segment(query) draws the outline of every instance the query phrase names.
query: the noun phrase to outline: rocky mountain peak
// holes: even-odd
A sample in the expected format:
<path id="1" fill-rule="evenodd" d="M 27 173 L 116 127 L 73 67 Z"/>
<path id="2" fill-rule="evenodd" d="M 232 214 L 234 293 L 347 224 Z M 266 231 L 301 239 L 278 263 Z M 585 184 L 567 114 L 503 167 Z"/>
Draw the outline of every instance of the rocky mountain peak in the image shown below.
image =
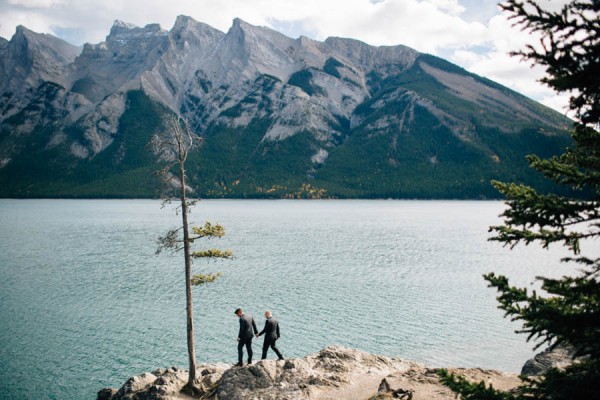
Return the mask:
<path id="1" fill-rule="evenodd" d="M 230 29 L 242 29 L 250 27 L 252 27 L 252 26 L 240 18 L 238 17 L 237 17 L 233 19 L 232 26 Z"/>
<path id="2" fill-rule="evenodd" d="M 256 26 L 248 23 L 239 18 L 235 18 L 231 27 L 227 34 L 228 35 L 241 39 L 248 45 L 268 42 L 272 44 L 274 48 L 281 48 L 287 46 L 292 45 L 295 40 L 279 32 L 264 26 Z"/>
<path id="3" fill-rule="evenodd" d="M 160 44 L 169 33 L 162 29 L 159 24 L 149 24 L 142 28 L 126 23 L 120 21 L 116 21 L 106 39 L 108 46 L 111 50 L 120 52 L 120 49 L 125 48 L 127 52 L 132 52 L 137 53 L 140 51 L 146 51 Z"/>
<path id="4" fill-rule="evenodd" d="M 141 28 L 133 24 L 124 22 L 119 20 L 116 20 L 113 25 L 108 36 L 109 37 L 119 36 L 124 35 L 130 35 L 137 36 L 146 34 L 147 35 L 151 35 L 157 33 L 167 34 L 167 31 L 163 30 L 160 25 L 156 23 L 148 24 L 145 27 Z"/>
<path id="5" fill-rule="evenodd" d="M 224 33 L 204 23 L 199 22 L 192 18 L 184 15 L 179 15 L 176 19 L 174 26 L 169 32 L 170 37 L 177 42 L 182 39 L 187 40 L 193 40 L 194 37 L 198 42 L 189 44 L 204 45 L 207 43 L 201 43 L 204 38 L 211 43 L 225 35 Z"/>
<path id="6" fill-rule="evenodd" d="M 366 70 L 388 68 L 395 65 L 394 72 L 398 72 L 411 66 L 419 55 L 420 53 L 413 49 L 404 45 L 375 47 L 354 39 L 334 37 L 330 37 L 325 40 L 325 44 L 334 52 L 356 64 L 360 65 Z"/>
<path id="7" fill-rule="evenodd" d="M 129 23 L 119 20 L 115 20 L 111 29 L 109 35 L 117 35 L 124 32 L 127 32 L 136 28 L 138 27 L 134 24 Z"/>
<path id="8" fill-rule="evenodd" d="M 142 73 L 152 68 L 168 44 L 168 31 L 163 30 L 159 24 L 149 24 L 144 27 L 140 27 L 117 20 L 114 24 L 105 42 L 93 45 L 85 45 L 81 56 L 77 58 L 73 65 L 72 82 L 71 90 L 82 94 L 88 99 L 95 103 L 120 90 L 138 88 L 140 87 L 139 78 Z"/>
<path id="9" fill-rule="evenodd" d="M 75 58 L 80 54 L 82 48 L 70 44 L 61 39 L 49 34 L 42 34 L 34 32 L 20 24 L 16 29 L 16 33 L 9 43 L 13 43 L 13 47 L 26 47 L 28 51 L 35 51 L 39 52 L 41 56 L 50 57 L 54 58 L 57 63 L 66 64 L 73 62 Z"/>
<path id="10" fill-rule="evenodd" d="M 32 87 L 36 87 L 44 81 L 51 81 L 63 85 L 65 84 L 65 68 L 74 61 L 81 51 L 80 47 L 72 45 L 52 35 L 35 33 L 20 24 L 9 42 L 2 45 L 2 56 L 0 60 L 0 92 L 7 92 L 18 93 Z"/>
<path id="11" fill-rule="evenodd" d="M 176 111 L 179 110 L 183 95 L 203 64 L 214 62 L 214 58 L 211 54 L 216 43 L 220 41 L 226 34 L 203 23 L 198 22 L 191 17 L 180 15 L 168 35 L 166 43 L 160 51 L 159 57 L 154 65 L 142 74 L 141 79 L 142 87 L 147 94 Z M 213 69 L 218 70 L 218 66 Z"/>
<path id="12" fill-rule="evenodd" d="M 178 15 L 173 27 L 170 32 L 171 34 L 188 30 L 192 30 L 205 29 L 212 31 L 218 31 L 214 28 L 213 28 L 206 24 L 200 22 L 191 17 L 183 15 Z"/>
<path id="13" fill-rule="evenodd" d="M 200 23 L 193 18 L 189 16 L 183 15 L 181 14 L 176 17 L 176 20 L 174 25 L 171 31 L 178 31 L 187 27 L 192 24 L 198 24 Z"/>
<path id="14" fill-rule="evenodd" d="M 155 24 L 140 27 L 117 20 L 102 44 L 86 44 L 83 51 L 50 35 L 37 34 L 22 26 L 0 52 L 0 194 L 3 183 L 10 181 L 13 189 L 4 190 L 11 195 L 28 186 L 21 177 L 27 173 L 18 160 L 30 151 L 28 135 L 39 135 L 40 151 L 50 167 L 63 159 L 64 175 L 73 172 L 71 161 L 86 168 L 87 163 L 134 163 L 145 135 L 162 128 L 160 117 L 171 112 L 185 116 L 196 134 L 205 135 L 207 154 L 212 154 L 214 163 L 199 183 L 207 196 L 328 196 L 439 197 L 494 196 L 493 188 L 482 188 L 482 182 L 501 178 L 516 168 L 517 150 L 523 152 L 546 147 L 549 155 L 566 142 L 560 134 L 567 125 L 563 118 L 520 96 L 437 57 L 426 55 L 404 46 L 372 46 L 357 40 L 332 37 L 323 42 L 303 37 L 293 39 L 271 29 L 252 25 L 238 18 L 225 33 L 185 16 L 179 16 L 170 32 Z M 458 187 L 444 174 L 456 171 L 466 183 Z M 65 157 L 57 161 L 48 149 L 62 148 Z M 465 162 L 466 158 L 484 173 L 474 173 Z M 140 121 L 141 129 L 121 121 Z M 99 159 L 93 156 L 106 151 L 108 155 Z M 423 188 L 413 182 L 428 181 Z M 127 142 L 132 135 L 139 142 Z"/>
<path id="15" fill-rule="evenodd" d="M 253 25 L 247 22 L 240 18 L 234 18 L 232 22 L 232 26 L 231 26 L 229 31 L 242 31 L 251 34 L 261 34 L 267 31 L 271 31 L 276 33 L 282 36 L 282 34 L 269 28 L 262 26 Z"/>
<path id="16" fill-rule="evenodd" d="M 231 27 L 216 50 L 218 54 L 220 64 L 218 70 L 227 72 L 221 75 L 222 80 L 230 80 L 233 75 L 241 76 L 248 81 L 252 81 L 260 75 L 271 75 L 286 82 L 290 75 L 299 69 L 302 65 L 294 57 L 295 40 L 269 28 L 254 26 L 236 17 Z"/>
<path id="17" fill-rule="evenodd" d="M 24 37 L 34 37 L 37 35 L 45 35 L 43 34 L 39 34 L 29 29 L 23 25 L 18 25 L 16 28 L 15 33 L 13 37 L 13 39 L 18 39 Z"/>

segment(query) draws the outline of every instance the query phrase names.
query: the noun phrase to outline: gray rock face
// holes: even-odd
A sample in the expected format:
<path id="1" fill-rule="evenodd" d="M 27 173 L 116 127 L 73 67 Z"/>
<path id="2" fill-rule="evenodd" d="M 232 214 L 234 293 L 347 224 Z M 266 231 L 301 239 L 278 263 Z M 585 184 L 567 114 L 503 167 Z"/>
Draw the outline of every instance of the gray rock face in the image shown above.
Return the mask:
<path id="1" fill-rule="evenodd" d="M 482 80 L 432 57 L 422 61 L 422 54 L 405 46 L 374 47 L 353 39 L 331 38 L 321 42 L 302 37 L 293 39 L 268 28 L 253 26 L 239 19 L 234 20 L 232 27 L 225 33 L 185 16 L 179 16 L 169 32 L 156 24 L 139 27 L 119 21 L 115 22 L 104 43 L 85 45 L 82 50 L 50 35 L 38 34 L 20 26 L 10 42 L 0 40 L 0 122 L 9 121 L 0 146 L 0 168 L 8 164 L 24 147 L 16 144 L 37 128 L 52 126 L 52 133 L 45 139 L 48 149 L 62 143 L 76 158 L 89 159 L 106 149 L 118 135 L 120 118 L 125 110 L 127 91 L 141 90 L 152 99 L 188 119 L 196 133 L 204 135 L 214 128 L 246 128 L 256 121 L 263 121 L 267 127 L 260 142 L 278 142 L 302 132 L 310 134 L 311 152 L 306 161 L 316 168 L 326 164 L 334 150 L 349 137 L 352 129 L 361 128 L 371 137 L 391 133 L 393 152 L 401 135 L 414 129 L 415 114 L 424 109 L 434 117 L 436 125 L 443 126 L 464 143 L 495 156 L 477 137 L 476 124 L 505 129 L 504 120 L 520 121 L 522 126 L 539 120 L 536 107 L 509 90 Z M 436 83 L 436 94 L 423 93 L 422 87 L 402 86 L 393 80 L 416 66 L 419 70 L 409 77 L 410 82 L 424 78 Z M 58 94 L 48 101 L 46 91 L 48 85 L 54 85 Z M 546 125 L 558 127 L 560 121 L 542 115 Z M 479 108 L 474 122 L 473 105 Z M 461 107 L 455 107 L 455 100 L 461 101 Z"/>
<path id="2" fill-rule="evenodd" d="M 67 67 L 75 60 L 81 49 L 51 35 L 38 34 L 22 26 L 18 26 L 16 32 L 11 41 L 0 46 L 0 93 L 12 92 L 17 94 L 27 88 L 35 88 L 45 81 L 53 82 L 63 86 L 68 78 Z"/>
<path id="3" fill-rule="evenodd" d="M 53 36 L 44 34 L 38 34 L 20 25 L 10 42 L 0 42 L 0 123 L 32 103 L 38 102 L 49 82 L 63 88 L 67 85 L 69 77 L 68 71 L 81 49 Z M 26 128 L 22 126 L 21 131 Z"/>
<path id="4" fill-rule="evenodd" d="M 116 395 L 117 391 L 116 389 L 110 388 L 106 388 L 100 390 L 97 395 L 97 400 L 110 400 Z"/>
<path id="5" fill-rule="evenodd" d="M 116 20 L 105 42 L 97 44 L 87 44 L 81 49 L 49 35 L 40 35 L 20 26 L 10 42 L 0 44 L 0 86 L 0 121 L 16 114 L 40 96 L 38 87 L 45 82 L 57 83 L 75 100 L 57 106 L 53 113 L 67 115 L 61 126 L 78 123 L 85 129 L 84 138 L 72 142 L 70 146 L 74 155 L 81 158 L 93 157 L 109 145 L 118 127 L 118 120 L 125 107 L 115 105 L 115 98 L 121 99 L 128 90 L 141 89 L 154 99 L 189 118 L 197 131 L 201 133 L 214 122 L 234 127 L 245 126 L 255 118 L 274 115 L 276 120 L 265 136 L 265 140 L 282 140 L 303 130 L 311 131 L 318 140 L 326 144 L 332 142 L 339 133 L 331 127 L 331 122 L 341 118 L 350 119 L 353 111 L 369 94 L 364 75 L 374 68 L 382 68 L 382 75 L 388 69 L 407 68 L 419 53 L 405 47 L 374 48 L 358 41 L 333 38 L 322 43 L 305 38 L 292 39 L 268 28 L 255 27 L 237 18 L 226 34 L 185 16 L 179 16 L 173 28 L 167 32 L 155 23 L 142 28 Z M 298 71 L 303 71 L 315 92 L 286 83 Z M 322 71 L 328 60 L 336 60 L 334 76 Z M 244 99 L 261 95 L 268 100 L 242 104 Z M 240 115 L 222 115 L 233 107 L 241 108 Z M 48 143 L 68 139 L 59 132 Z M 276 80 L 266 91 L 264 76 Z M 20 131 L 32 130 L 36 124 L 29 123 L 20 127 Z M 28 115 L 31 121 L 41 120 L 39 116 Z"/>
<path id="6" fill-rule="evenodd" d="M 572 364 L 574 361 L 573 357 L 574 351 L 570 346 L 559 346 L 554 349 L 548 349 L 539 353 L 533 358 L 526 361 L 522 368 L 521 373 L 522 375 L 533 376 L 542 375 L 550 369 L 553 368 L 563 369 Z"/>
<path id="7" fill-rule="evenodd" d="M 434 369 L 424 367 L 415 363 L 366 353 L 337 346 L 332 346 L 301 359 L 289 359 L 284 361 L 264 360 L 253 365 L 241 367 L 230 367 L 224 364 L 199 366 L 197 384 L 204 399 L 221 400 L 257 399 L 263 400 L 288 399 L 347 399 L 396 398 L 400 395 L 411 396 L 412 400 L 454 399 L 454 394 L 447 388 L 441 385 Z M 171 368 L 131 378 L 119 389 L 103 389 L 98 394 L 98 400 L 145 399 L 170 400 L 190 398 L 180 392 L 187 380 L 187 371 Z M 478 369 L 472 370 L 453 370 L 473 380 L 485 380 L 506 391 L 520 383 L 516 375 Z"/>
<path id="8" fill-rule="evenodd" d="M 142 73 L 154 66 L 166 46 L 168 33 L 160 28 L 159 24 L 150 24 L 142 29 L 116 20 L 105 42 L 96 45 L 86 44 L 81 54 L 74 63 L 71 75 L 71 90 L 82 94 L 92 102 L 97 103 L 107 96 L 126 89 L 140 89 L 139 79 Z"/>
<path id="9" fill-rule="evenodd" d="M 168 34 L 163 52 L 152 67 L 142 73 L 140 80 L 143 90 L 151 96 L 174 110 L 179 110 L 183 101 L 184 96 L 190 91 L 189 87 L 195 80 L 202 64 L 211 56 L 214 46 L 225 34 L 205 24 L 200 23 L 187 16 L 178 16 L 174 26 Z"/>
<path id="10" fill-rule="evenodd" d="M 27 99 L 28 107 L 20 111 L 20 118 L 11 124 L 11 135 L 7 135 L 1 143 L 0 148 L 0 168 L 16 155 L 28 149 L 30 133 L 38 126 L 53 126 L 59 120 L 68 125 L 89 114 L 93 110 L 93 106 L 82 96 L 65 90 L 61 86 L 49 82 L 45 82 L 39 86 L 36 91 L 26 93 L 21 99 Z M 65 133 L 58 129 L 46 138 L 45 149 L 52 149 L 68 140 Z M 83 150 L 87 156 L 89 152 L 86 146 Z"/>
<path id="11" fill-rule="evenodd" d="M 380 71 L 384 76 L 388 76 L 397 73 L 410 67 L 415 61 L 419 53 L 413 49 L 403 45 L 374 47 L 354 39 L 331 37 L 326 39 L 324 43 L 331 49 L 331 52 L 337 55 L 343 60 L 347 60 L 350 65 L 356 65 L 361 67 L 361 70 L 366 72 L 374 70 Z"/>
<path id="12" fill-rule="evenodd" d="M 99 391 L 97 397 L 98 400 L 163 400 L 189 398 L 185 394 L 181 393 L 183 386 L 187 383 L 188 375 L 187 371 L 174 367 L 166 369 L 158 369 L 150 373 L 145 373 L 139 376 L 132 377 L 119 389 L 106 388 Z M 211 365 L 200 365 L 198 377 L 196 383 L 202 394 L 209 394 L 213 392 L 216 384 L 223 373 L 229 367 L 224 364 L 215 364 Z"/>
<path id="13" fill-rule="evenodd" d="M 264 140 L 276 141 L 285 139 L 301 131 L 310 131 L 318 141 L 330 146 L 340 133 L 331 124 L 341 118 L 350 120 L 355 109 L 369 94 L 365 75 L 374 68 L 383 66 L 385 76 L 388 69 L 401 70 L 409 67 L 419 53 L 406 47 L 375 48 L 354 40 L 329 39 L 325 42 L 318 42 L 306 38 L 292 39 L 267 28 L 255 27 L 236 18 L 231 29 L 215 44 L 208 58 L 198 65 L 197 80 L 191 82 L 186 93 L 182 97 L 181 109 L 200 133 L 214 121 L 233 127 L 245 126 L 253 120 L 268 115 L 274 117 L 275 121 L 265 135 Z M 240 111 L 234 115 L 223 115 L 223 111 L 236 107 Z M 266 99 L 266 101 L 245 101 L 249 97 Z"/>

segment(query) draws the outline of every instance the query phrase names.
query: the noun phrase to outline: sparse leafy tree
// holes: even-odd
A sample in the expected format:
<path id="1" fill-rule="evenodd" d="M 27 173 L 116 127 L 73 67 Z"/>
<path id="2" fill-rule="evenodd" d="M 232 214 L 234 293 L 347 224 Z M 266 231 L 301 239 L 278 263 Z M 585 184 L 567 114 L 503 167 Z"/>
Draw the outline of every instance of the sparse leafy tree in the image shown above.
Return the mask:
<path id="1" fill-rule="evenodd" d="M 189 152 L 198 146 L 201 139 L 191 131 L 186 121 L 176 116 L 172 116 L 167 119 L 166 129 L 162 134 L 154 136 L 151 143 L 153 149 L 165 163 L 165 167 L 156 173 L 161 177 L 166 186 L 162 196 L 166 204 L 174 199 L 178 202 L 177 212 L 181 214 L 182 220 L 182 226 L 168 231 L 165 235 L 158 238 L 157 254 L 164 250 L 168 250 L 175 253 L 183 250 L 185 265 L 186 299 L 187 333 L 187 341 L 189 365 L 189 377 L 186 389 L 191 393 L 198 391 L 195 385 L 196 375 L 196 362 L 194 344 L 194 330 L 192 300 L 192 286 L 214 282 L 222 273 L 206 274 L 192 274 L 192 258 L 215 259 L 219 258 L 228 259 L 232 258 L 232 252 L 228 250 L 209 249 L 192 252 L 191 245 L 197 240 L 223 237 L 225 233 L 223 226 L 207 222 L 201 227 L 192 227 L 191 232 L 188 221 L 188 215 L 196 201 L 188 199 L 187 194 L 191 189 L 187 186 L 185 165 Z"/>
<path id="2" fill-rule="evenodd" d="M 556 182 L 568 186 L 581 195 L 574 197 L 543 194 L 523 185 L 494 182 L 495 187 L 507 197 L 508 209 L 502 214 L 505 224 L 489 228 L 496 235 L 490 239 L 512 247 L 521 244 L 539 243 L 546 249 L 552 244 L 563 244 L 574 256 L 561 260 L 566 263 L 574 263 L 577 267 L 570 276 L 554 279 L 539 277 L 544 294 L 510 286 L 508 278 L 490 273 L 484 277 L 499 293 L 498 302 L 509 318 L 523 322 L 522 333 L 537 342 L 536 349 L 547 343 L 551 348 L 563 344 L 574 347 L 576 362 L 565 370 L 551 369 L 540 377 L 523 377 L 523 384 L 506 398 L 525 399 L 591 399 L 600 397 L 600 259 L 588 254 L 595 240 L 600 237 L 600 76 L 600 0 L 576 0 L 564 5 L 560 11 L 549 11 L 534 0 L 510 0 L 500 5 L 522 29 L 540 35 L 540 43 L 514 54 L 546 68 L 546 76 L 541 80 L 557 91 L 570 93 L 569 109 L 574 112 L 577 120 L 572 130 L 573 145 L 560 156 L 543 160 L 535 156 L 528 156 L 530 166 Z M 443 380 L 465 399 L 496 399 L 497 391 L 484 393 L 488 388 L 471 384 L 458 377 L 445 374 Z M 591 247 L 582 249 L 583 241 Z"/>

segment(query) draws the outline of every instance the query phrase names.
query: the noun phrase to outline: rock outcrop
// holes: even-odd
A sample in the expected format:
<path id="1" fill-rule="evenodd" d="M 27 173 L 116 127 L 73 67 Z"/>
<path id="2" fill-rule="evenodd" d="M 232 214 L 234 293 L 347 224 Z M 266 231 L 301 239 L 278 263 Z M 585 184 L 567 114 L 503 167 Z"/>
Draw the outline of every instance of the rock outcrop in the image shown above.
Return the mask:
<path id="1" fill-rule="evenodd" d="M 570 365 L 574 362 L 574 349 L 564 344 L 563 346 L 559 346 L 553 349 L 548 349 L 539 353 L 533 358 L 527 361 L 523 366 L 521 372 L 522 375 L 533 376 L 541 375 L 550 369 L 553 368 L 563 369 Z"/>
<path id="2" fill-rule="evenodd" d="M 336 346 L 332 346 L 301 359 L 275 360 L 265 360 L 245 367 L 231 367 L 225 364 L 209 364 L 199 366 L 197 384 L 204 399 L 216 400 L 239 399 L 263 399 L 267 400 L 284 399 L 374 399 L 401 398 L 419 400 L 454 399 L 454 394 L 440 383 L 435 370 L 410 361 L 376 355 Z M 174 367 L 167 369 L 161 369 L 130 378 L 120 389 L 102 389 L 98 394 L 97 400 L 139 400 L 143 399 L 164 400 L 189 399 L 181 390 L 187 381 L 187 371 Z M 497 388 L 508 390 L 519 384 L 518 375 L 478 369 L 451 369 L 469 379 L 493 384 Z"/>

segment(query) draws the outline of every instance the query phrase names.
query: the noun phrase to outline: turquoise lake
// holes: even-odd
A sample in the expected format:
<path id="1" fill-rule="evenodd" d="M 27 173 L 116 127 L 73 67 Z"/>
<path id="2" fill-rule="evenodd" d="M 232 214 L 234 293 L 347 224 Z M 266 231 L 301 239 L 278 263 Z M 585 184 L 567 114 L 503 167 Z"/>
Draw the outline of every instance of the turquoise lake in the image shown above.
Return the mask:
<path id="1" fill-rule="evenodd" d="M 264 323 L 263 312 L 269 308 L 280 321 L 282 338 L 277 344 L 286 358 L 305 356 L 333 343 L 371 352 L 413 360 L 432 366 L 482 367 L 518 372 L 525 361 L 533 355 L 533 344 L 513 332 L 521 326 L 506 319 L 481 274 L 492 271 L 508 275 L 516 285 L 535 286 L 535 275 L 559 276 L 569 268 L 559 263 L 564 250 L 519 246 L 512 251 L 488 240 L 488 226 L 501 223 L 502 201 L 270 201 L 216 200 L 199 202 L 190 217 L 197 226 L 207 220 L 224 224 L 227 233 L 225 238 L 197 244 L 193 248 L 215 247 L 234 250 L 234 261 L 194 262 L 194 273 L 223 271 L 220 281 L 194 290 L 197 362 L 235 362 L 238 321 L 233 312 L 238 306 L 254 316 L 260 329 Z M 101 388 L 121 386 L 128 377 L 161 367 L 187 366 L 183 254 L 155 254 L 156 238 L 180 222 L 172 207 L 153 200 L 0 200 L 0 399 L 94 399 Z M 255 354 L 262 342 L 254 342 Z"/>

